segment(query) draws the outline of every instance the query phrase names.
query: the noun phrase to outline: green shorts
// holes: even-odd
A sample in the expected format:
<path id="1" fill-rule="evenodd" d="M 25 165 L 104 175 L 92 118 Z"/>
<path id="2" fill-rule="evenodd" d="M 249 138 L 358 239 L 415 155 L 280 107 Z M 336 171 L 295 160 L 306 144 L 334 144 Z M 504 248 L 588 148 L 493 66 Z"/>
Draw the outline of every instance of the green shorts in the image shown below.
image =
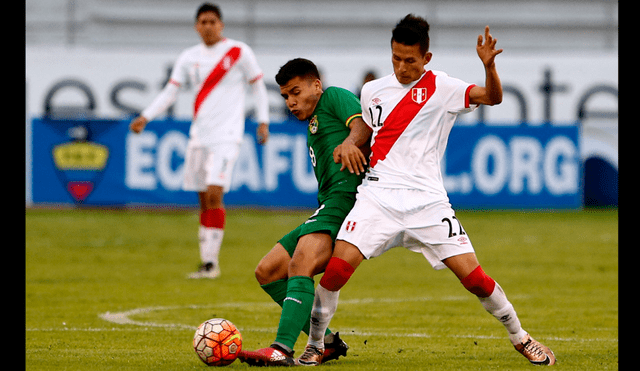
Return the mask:
<path id="1" fill-rule="evenodd" d="M 312 215 L 302 224 L 277 241 L 286 249 L 290 256 L 293 256 L 299 238 L 305 235 L 313 233 L 328 233 L 334 241 L 344 220 L 354 205 L 356 196 L 355 193 L 339 192 L 328 197 Z"/>

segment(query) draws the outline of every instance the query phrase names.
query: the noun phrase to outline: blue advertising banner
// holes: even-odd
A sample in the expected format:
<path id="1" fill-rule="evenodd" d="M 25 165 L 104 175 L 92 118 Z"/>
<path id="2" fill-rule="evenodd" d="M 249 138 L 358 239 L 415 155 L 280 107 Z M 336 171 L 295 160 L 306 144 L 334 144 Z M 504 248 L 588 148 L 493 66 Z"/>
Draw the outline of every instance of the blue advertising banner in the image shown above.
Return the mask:
<path id="1" fill-rule="evenodd" d="M 198 206 L 197 193 L 182 191 L 183 163 L 190 121 L 152 121 L 141 134 L 129 132 L 129 120 L 62 120 L 34 119 L 32 125 L 33 203 L 79 203 L 87 205 L 155 205 Z M 225 204 L 230 205 L 281 207 L 317 207 L 317 186 L 306 147 L 306 126 L 297 120 L 271 126 L 271 135 L 267 145 L 258 145 L 255 136 L 257 124 L 248 120 L 246 124 L 246 133 L 235 169 L 230 192 L 225 197 Z"/>
<path id="2" fill-rule="evenodd" d="M 128 130 L 129 120 L 64 120 L 34 119 L 32 125 L 32 199 L 34 204 L 78 204 L 108 206 L 141 205 L 198 206 L 196 193 L 181 191 L 184 155 L 188 137 L 189 121 L 152 121 L 140 135 Z M 577 126 L 493 126 L 477 125 L 453 127 L 443 165 L 443 177 L 453 208 L 580 208 L 582 200 L 581 167 L 579 144 L 579 130 Z M 235 167 L 230 192 L 224 197 L 227 206 L 294 207 L 317 208 L 316 193 L 317 187 L 306 144 L 306 125 L 294 119 L 271 125 L 271 137 L 266 145 L 258 145 L 255 135 L 257 124 L 247 119 L 244 141 Z"/>
<path id="3" fill-rule="evenodd" d="M 524 208 L 580 208 L 582 203 L 582 168 L 579 146 L 579 126 L 493 126 L 477 125 L 471 126 L 454 127 L 450 134 L 445 160 L 443 177 L 452 205 L 456 208 L 499 208 L 503 209 Z"/>

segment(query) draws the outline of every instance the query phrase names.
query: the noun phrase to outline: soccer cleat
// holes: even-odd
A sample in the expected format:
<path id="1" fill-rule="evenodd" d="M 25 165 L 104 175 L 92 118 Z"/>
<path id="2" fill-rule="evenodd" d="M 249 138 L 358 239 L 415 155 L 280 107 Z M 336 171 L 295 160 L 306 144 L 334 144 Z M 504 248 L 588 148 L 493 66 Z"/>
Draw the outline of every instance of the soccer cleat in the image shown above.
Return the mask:
<path id="1" fill-rule="evenodd" d="M 318 348 L 316 346 L 308 344 L 305 349 L 303 353 L 300 357 L 296 359 L 296 363 L 303 366 L 317 366 L 323 363 L 323 357 L 324 349 Z"/>
<path id="2" fill-rule="evenodd" d="M 532 364 L 537 365 L 554 365 L 556 361 L 555 355 L 550 349 L 534 339 L 528 334 L 518 343 L 514 345 L 515 349 L 528 359 Z"/>
<path id="3" fill-rule="evenodd" d="M 245 362 L 251 366 L 256 366 L 260 367 L 265 366 L 296 366 L 295 360 L 293 359 L 292 354 L 288 354 L 282 350 L 276 349 L 273 347 L 257 349 L 256 351 L 242 351 L 237 355 L 241 362 Z"/>
<path id="4" fill-rule="evenodd" d="M 219 266 L 209 262 L 208 263 L 204 263 L 200 265 L 198 271 L 189 274 L 188 277 L 190 279 L 198 279 L 207 278 L 212 279 L 217 278 L 220 274 L 220 270 Z"/>
<path id="5" fill-rule="evenodd" d="M 322 364 L 331 360 L 337 360 L 341 356 L 346 356 L 349 347 L 340 337 L 338 332 L 334 333 L 331 333 L 325 336 L 324 340 L 325 348 L 324 353 L 322 359 Z"/>

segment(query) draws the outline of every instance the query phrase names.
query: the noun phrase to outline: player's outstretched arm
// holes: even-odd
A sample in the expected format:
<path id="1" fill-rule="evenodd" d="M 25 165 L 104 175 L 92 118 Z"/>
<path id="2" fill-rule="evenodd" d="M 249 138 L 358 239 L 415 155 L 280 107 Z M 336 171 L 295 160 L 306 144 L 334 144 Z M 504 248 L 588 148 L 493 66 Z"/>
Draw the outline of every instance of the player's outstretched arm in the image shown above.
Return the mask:
<path id="1" fill-rule="evenodd" d="M 494 39 L 490 33 L 489 26 L 486 26 L 484 36 L 479 34 L 476 47 L 477 53 L 485 68 L 486 77 L 485 80 L 485 87 L 476 86 L 470 90 L 470 104 L 476 104 L 494 105 L 502 102 L 502 88 L 495 64 L 495 57 L 499 54 L 503 52 L 503 49 L 496 49 L 497 39 Z"/>
<path id="2" fill-rule="evenodd" d="M 349 135 L 343 142 L 334 149 L 333 155 L 335 163 L 342 163 L 341 171 L 346 168 L 351 173 L 355 173 L 359 175 L 364 172 L 367 161 L 367 156 L 363 153 L 362 148 L 366 148 L 365 152 L 369 153 L 369 140 L 373 131 L 359 116 L 352 120 L 349 127 L 351 131 Z"/>
<path id="3" fill-rule="evenodd" d="M 142 116 L 137 116 L 130 124 L 130 130 L 136 133 L 139 133 L 143 131 L 147 123 L 147 119 Z"/>
<path id="4" fill-rule="evenodd" d="M 262 122 L 258 125 L 257 132 L 257 140 L 259 144 L 263 145 L 267 143 L 270 134 L 269 129 L 269 123 L 263 122 Z"/>

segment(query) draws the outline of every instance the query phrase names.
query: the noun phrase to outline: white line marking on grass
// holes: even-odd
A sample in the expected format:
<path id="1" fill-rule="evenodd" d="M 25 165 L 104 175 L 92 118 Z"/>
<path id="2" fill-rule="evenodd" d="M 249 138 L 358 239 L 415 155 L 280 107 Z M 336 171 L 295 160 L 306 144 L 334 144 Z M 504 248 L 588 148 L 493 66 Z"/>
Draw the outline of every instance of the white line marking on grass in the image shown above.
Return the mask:
<path id="1" fill-rule="evenodd" d="M 132 325 L 146 327 L 186 328 L 195 330 L 197 326 L 181 324 L 169 324 L 135 320 L 130 317 L 157 311 L 168 311 L 182 309 L 186 308 L 191 309 L 214 308 L 235 308 L 239 307 L 248 308 L 262 308 L 271 307 L 275 304 L 271 302 L 228 302 L 226 303 L 220 303 L 204 305 L 170 306 L 161 306 L 140 308 L 119 312 L 107 312 L 99 314 L 100 318 L 106 321 L 122 325 Z M 449 296 L 436 299 L 431 297 L 397 298 L 382 298 L 378 299 L 370 298 L 354 299 L 344 300 L 339 303 L 342 305 L 355 305 L 375 303 L 400 303 L 404 302 L 441 301 L 455 301 L 468 299 L 464 296 Z M 256 329 L 256 331 L 264 331 L 261 329 Z"/>
<path id="2" fill-rule="evenodd" d="M 168 311 L 184 309 L 223 308 L 235 308 L 239 307 L 261 310 L 269 307 L 273 307 L 274 303 L 270 302 L 230 302 L 202 305 L 168 306 L 161 306 L 140 308 L 119 312 L 107 312 L 99 314 L 100 318 L 108 322 L 123 325 L 131 325 L 141 327 L 157 327 L 171 329 L 186 329 L 195 330 L 197 326 L 182 324 L 172 324 L 140 321 L 130 318 L 133 316 L 158 311 Z M 405 333 L 390 331 L 380 332 L 354 330 L 344 332 L 345 335 L 364 336 L 432 338 L 466 338 L 500 340 L 508 339 L 505 337 L 481 335 L 435 335 L 424 333 Z M 448 296 L 439 298 L 427 297 L 399 298 L 382 298 L 378 299 L 368 298 L 341 300 L 340 305 L 355 305 L 375 303 L 392 303 L 438 301 L 456 301 L 467 300 L 470 296 Z M 576 342 L 612 341 L 617 343 L 618 339 L 593 339 L 551 337 L 545 340 Z M 277 328 L 270 327 L 249 327 L 240 329 L 244 332 L 276 333 Z M 76 331 L 102 331 L 99 329 L 68 329 L 63 330 Z M 103 330 L 115 332 L 116 328 Z"/>

